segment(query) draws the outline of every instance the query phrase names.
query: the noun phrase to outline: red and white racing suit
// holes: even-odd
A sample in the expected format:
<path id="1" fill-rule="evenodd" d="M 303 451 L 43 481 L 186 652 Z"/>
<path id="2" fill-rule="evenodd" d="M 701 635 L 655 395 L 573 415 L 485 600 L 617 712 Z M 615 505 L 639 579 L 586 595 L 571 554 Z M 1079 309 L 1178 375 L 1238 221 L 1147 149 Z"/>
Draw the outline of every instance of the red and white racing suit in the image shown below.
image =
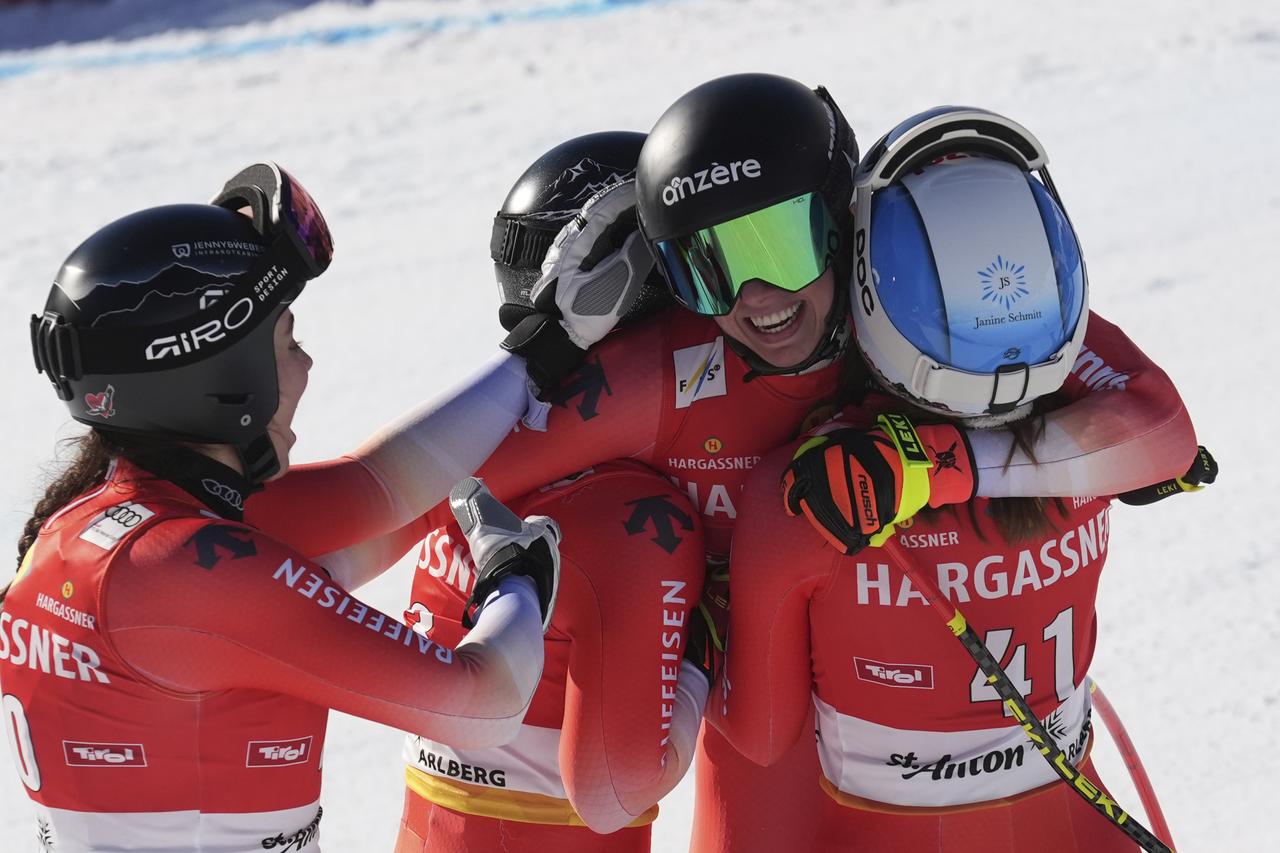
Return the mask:
<path id="1" fill-rule="evenodd" d="M 1027 739 L 978 668 L 890 553 L 871 547 L 852 557 L 842 557 L 801 517 L 787 517 L 777 498 L 777 484 L 794 447 L 768 455 L 747 485 L 732 559 L 733 601 L 724 674 L 707 706 L 708 719 L 751 759 L 767 766 L 802 742 L 812 748 L 809 717 L 816 710 L 816 748 L 827 798 L 814 850 L 973 851 L 1131 851 L 1134 845 L 1063 784 Z M 895 534 L 898 545 L 962 611 L 1074 764 L 1085 767 L 1091 734 L 1088 670 L 1096 639 L 1095 595 L 1109 546 L 1109 497 L 1046 500 L 1049 530 L 1026 541 L 1006 542 L 988 513 L 989 500 L 922 513 Z"/>
<path id="2" fill-rule="evenodd" d="M 590 353 L 584 366 L 554 393 L 546 431 L 517 430 L 504 442 L 479 472 L 498 496 L 507 499 L 611 459 L 632 458 L 671 478 L 702 514 L 709 558 L 726 560 L 743 483 L 761 456 L 793 438 L 811 415 L 837 395 L 841 366 L 837 362 L 799 375 L 748 377 L 749 370 L 711 319 L 676 309 L 609 336 Z M 980 495 L 1114 493 L 1182 474 L 1197 450 L 1189 418 L 1171 381 L 1114 326 L 1092 314 L 1084 348 L 1063 393 L 1073 403 L 1049 415 L 1044 436 L 1033 448 L 1039 465 L 1030 466 L 1021 451 L 1011 451 L 1008 434 L 994 432 L 976 437 Z M 825 801 L 815 781 L 819 774 L 815 752 L 805 743 L 767 771 L 738 754 L 719 732 L 705 727 L 700 740 L 694 850 L 765 851 L 806 848 Z M 390 471 L 391 481 L 372 485 L 358 455 L 296 469 L 249 503 L 250 516 L 307 553 L 345 552 L 331 556 L 336 566 L 351 561 L 353 575 L 401 555 L 435 527 L 430 518 L 356 548 L 348 534 L 353 526 L 369 537 L 389 533 L 403 507 L 389 505 L 382 492 L 395 492 L 395 477 L 412 478 L 412 470 Z M 363 496 L 358 505 L 343 499 L 312 506 L 314 494 Z M 565 750 L 595 748 L 561 741 L 561 767 Z M 366 447 L 386 455 L 387 447 L 375 441 Z M 306 514 L 289 511 L 306 503 Z"/>
<path id="3" fill-rule="evenodd" d="M 253 850 L 318 851 L 322 756 L 328 707 L 465 746 L 498 744 L 515 735 L 541 671 L 541 623 L 536 596 L 526 578 L 490 599 L 475 630 L 453 650 L 354 599 L 311 560 L 237 519 L 245 484 L 229 470 L 210 461 L 184 488 L 118 460 L 100 486 L 65 506 L 45 522 L 0 610 L 0 685 L 4 722 L 23 783 L 35 805 L 42 849 L 62 851 L 124 850 L 242 853 Z"/>
<path id="4" fill-rule="evenodd" d="M 665 479 L 633 461 L 608 463 L 569 481 L 540 489 L 510 504 L 517 513 L 554 516 L 562 530 L 560 590 L 552 624 L 546 638 L 544 675 L 516 739 L 503 746 L 472 750 L 453 748 L 432 737 L 410 736 L 406 742 L 406 812 L 397 849 L 400 853 L 540 849 L 546 844 L 560 853 L 646 851 L 657 801 L 675 786 L 691 764 L 708 688 L 706 677 L 682 659 L 688 612 L 700 596 L 705 566 L 700 520 L 681 493 Z M 421 618 L 430 622 L 429 636 L 446 646 L 463 633 L 458 620 L 472 584 L 473 565 L 464 539 L 452 520 L 429 532 L 420 550 L 407 619 Z"/>

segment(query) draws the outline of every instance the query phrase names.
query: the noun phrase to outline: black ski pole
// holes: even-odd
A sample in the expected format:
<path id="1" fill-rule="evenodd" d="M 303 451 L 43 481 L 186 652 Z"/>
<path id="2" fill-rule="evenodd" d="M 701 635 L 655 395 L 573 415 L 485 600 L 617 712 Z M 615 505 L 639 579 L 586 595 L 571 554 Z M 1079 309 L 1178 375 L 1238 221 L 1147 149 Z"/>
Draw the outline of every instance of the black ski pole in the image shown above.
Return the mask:
<path id="1" fill-rule="evenodd" d="M 1173 853 L 1172 849 L 1113 800 L 1095 783 L 1072 765 L 1066 753 L 1046 730 L 1027 702 L 959 610 L 943 596 L 936 583 L 918 568 L 910 556 L 895 540 L 889 539 L 882 546 L 901 567 L 958 639 L 1021 726 L 1035 748 L 1051 766 L 1056 774 L 1110 823 L 1139 845 L 1146 853 Z"/>

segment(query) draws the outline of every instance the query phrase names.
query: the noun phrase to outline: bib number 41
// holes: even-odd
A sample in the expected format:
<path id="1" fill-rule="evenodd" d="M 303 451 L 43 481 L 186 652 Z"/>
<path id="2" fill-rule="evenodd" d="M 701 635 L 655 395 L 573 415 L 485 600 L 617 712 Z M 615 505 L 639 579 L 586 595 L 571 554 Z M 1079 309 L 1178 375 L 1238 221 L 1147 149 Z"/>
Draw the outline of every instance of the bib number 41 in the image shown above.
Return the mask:
<path id="1" fill-rule="evenodd" d="M 1070 698 L 1075 688 L 1074 675 L 1073 608 L 1069 607 L 1059 612 L 1042 631 L 1042 641 L 1053 644 L 1054 674 L 1054 685 L 1057 698 L 1061 703 Z M 1019 644 L 1010 651 L 1014 629 L 1003 628 L 987 630 L 983 641 L 994 658 L 1001 663 L 1011 682 L 1025 698 L 1030 699 L 1034 688 L 1033 680 L 1026 674 L 1027 647 L 1025 643 Z M 970 685 L 970 702 L 1002 702 L 1000 697 L 981 670 L 977 668 Z M 1002 705 L 1004 716 L 1010 716 L 1010 708 Z"/>

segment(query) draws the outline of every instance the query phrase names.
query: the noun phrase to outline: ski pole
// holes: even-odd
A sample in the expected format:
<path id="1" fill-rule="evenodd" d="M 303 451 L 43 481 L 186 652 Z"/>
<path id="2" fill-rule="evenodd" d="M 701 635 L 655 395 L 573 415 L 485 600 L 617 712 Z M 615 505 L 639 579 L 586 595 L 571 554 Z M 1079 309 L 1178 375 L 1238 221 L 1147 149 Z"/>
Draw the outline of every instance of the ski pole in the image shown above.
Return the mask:
<path id="1" fill-rule="evenodd" d="M 1135 747 L 1113 706 L 1102 691 L 1096 681 L 1091 681 L 1093 704 L 1108 731 L 1114 740 L 1137 791 L 1153 830 L 1157 836 L 1168 840 L 1172 845 L 1172 836 L 1150 780 L 1138 755 Z"/>
<path id="2" fill-rule="evenodd" d="M 1073 766 L 1064 750 L 1060 748 L 996 660 L 959 610 L 942 595 L 935 582 L 924 574 L 901 546 L 892 538 L 881 546 L 901 567 L 956 636 L 1023 729 L 1035 748 L 1064 782 L 1094 807 L 1096 811 L 1148 853 L 1173 853 L 1172 849 L 1123 809 L 1096 784 Z"/>

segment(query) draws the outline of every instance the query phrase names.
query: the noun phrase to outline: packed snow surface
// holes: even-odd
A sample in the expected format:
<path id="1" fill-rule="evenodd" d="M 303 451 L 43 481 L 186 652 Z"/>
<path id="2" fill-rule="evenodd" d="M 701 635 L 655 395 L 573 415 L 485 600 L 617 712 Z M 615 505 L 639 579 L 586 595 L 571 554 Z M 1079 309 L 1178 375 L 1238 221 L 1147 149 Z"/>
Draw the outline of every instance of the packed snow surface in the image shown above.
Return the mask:
<path id="1" fill-rule="evenodd" d="M 966 4 L 901 0 L 808 0 L 395 2 L 59 1 L 0 8 L 0 309 L 5 452 L 0 458 L 0 541 L 15 541 L 58 439 L 76 433 L 44 380 L 32 371 L 26 326 L 65 254 L 94 229 L 127 211 L 163 203 L 208 199 L 239 167 L 264 156 L 285 164 L 320 200 L 338 241 L 337 260 L 297 306 L 300 334 L 318 362 L 298 418 L 297 460 L 336 456 L 415 401 L 446 388 L 492 351 L 499 336 L 487 243 L 492 213 L 531 158 L 569 136 L 604 129 L 647 129 L 669 102 L 703 80 L 734 71 L 769 71 L 828 86 L 866 146 L 897 121 L 932 104 L 975 104 L 1013 116 L 1040 136 L 1087 255 L 1095 310 L 1122 326 L 1174 378 L 1224 473 L 1212 490 L 1145 509 L 1117 507 L 1099 606 L 1099 645 L 1094 671 L 1135 737 L 1182 851 L 1273 849 L 1280 753 L 1271 746 L 1280 696 L 1280 582 L 1276 523 L 1270 509 L 1278 469 L 1269 430 L 1277 421 L 1275 279 L 1280 263 L 1280 156 L 1280 7 L 1271 0 L 1152 0 Z M 327 850 L 390 850 L 403 798 L 397 732 L 335 714 L 325 760 L 323 840 Z M 34 848 L 35 825 L 16 773 L 0 773 L 0 849 Z M 688 781 L 664 802 L 654 849 L 683 850 L 693 802 Z M 365 598 L 392 613 L 401 611 L 413 564 L 407 560 L 364 591 Z M 1095 753 L 1100 772 L 1123 803 L 1139 807 L 1112 746 L 1104 740 Z"/>

